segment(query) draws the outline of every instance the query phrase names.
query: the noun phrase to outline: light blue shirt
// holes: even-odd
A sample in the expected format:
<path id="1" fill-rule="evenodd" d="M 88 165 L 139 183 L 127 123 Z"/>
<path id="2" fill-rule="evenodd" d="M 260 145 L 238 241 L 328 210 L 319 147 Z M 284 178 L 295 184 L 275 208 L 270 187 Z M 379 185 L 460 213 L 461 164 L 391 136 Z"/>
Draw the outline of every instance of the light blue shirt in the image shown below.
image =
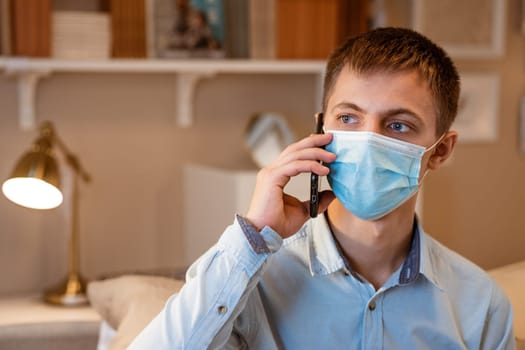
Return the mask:
<path id="1" fill-rule="evenodd" d="M 240 216 L 225 230 L 218 243 L 189 268 L 185 285 L 178 294 L 171 297 L 162 311 L 135 340 L 129 350 L 199 349 L 413 349 L 515 349 L 512 325 L 512 313 L 510 303 L 502 291 L 484 271 L 440 244 L 429 236 L 419 227 L 415 227 L 411 249 L 404 263 L 378 291 L 368 282 L 350 270 L 342 257 L 324 216 L 307 222 L 297 234 L 283 241 L 277 233 L 266 227 L 259 234 Z"/>

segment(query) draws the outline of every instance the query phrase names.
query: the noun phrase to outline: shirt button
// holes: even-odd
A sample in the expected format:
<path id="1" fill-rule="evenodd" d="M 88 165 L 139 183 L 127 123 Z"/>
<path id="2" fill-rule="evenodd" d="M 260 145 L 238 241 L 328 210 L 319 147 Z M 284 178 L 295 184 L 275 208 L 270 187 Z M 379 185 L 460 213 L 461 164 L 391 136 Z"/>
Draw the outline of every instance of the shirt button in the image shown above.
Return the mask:
<path id="1" fill-rule="evenodd" d="M 376 307 L 376 305 L 375 301 L 371 301 L 368 306 L 368 308 L 370 311 L 374 311 Z"/>
<path id="2" fill-rule="evenodd" d="M 226 306 L 221 305 L 221 307 L 220 305 L 217 309 L 220 315 L 221 314 L 225 314 L 228 310 Z"/>

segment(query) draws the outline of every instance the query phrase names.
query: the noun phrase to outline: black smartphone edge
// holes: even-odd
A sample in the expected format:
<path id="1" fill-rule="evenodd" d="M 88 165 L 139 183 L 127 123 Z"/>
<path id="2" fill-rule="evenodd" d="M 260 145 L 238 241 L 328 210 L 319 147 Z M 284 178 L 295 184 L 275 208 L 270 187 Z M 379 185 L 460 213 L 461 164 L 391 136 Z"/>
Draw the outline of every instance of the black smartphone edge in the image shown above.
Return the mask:
<path id="1" fill-rule="evenodd" d="M 316 218 L 318 213 L 319 195 L 319 176 L 312 172 L 310 178 L 310 208 L 309 213 L 311 218 Z M 319 134 L 323 133 L 323 113 L 317 113 L 316 118 L 316 125 L 315 134 Z"/>

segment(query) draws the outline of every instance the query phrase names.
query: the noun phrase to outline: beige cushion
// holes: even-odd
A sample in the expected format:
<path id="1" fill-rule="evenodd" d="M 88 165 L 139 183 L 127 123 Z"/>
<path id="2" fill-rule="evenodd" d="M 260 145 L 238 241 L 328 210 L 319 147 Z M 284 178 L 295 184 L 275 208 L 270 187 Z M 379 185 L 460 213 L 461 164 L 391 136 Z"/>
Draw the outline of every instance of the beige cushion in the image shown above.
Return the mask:
<path id="1" fill-rule="evenodd" d="M 488 271 L 505 292 L 511 301 L 514 313 L 514 331 L 517 341 L 517 350 L 525 350 L 525 261 L 511 264 Z"/>
<path id="2" fill-rule="evenodd" d="M 110 345 L 109 350 L 124 350 L 148 323 L 160 312 L 168 298 L 173 294 L 178 292 L 183 285 L 183 281 L 164 277 L 133 275 L 126 276 L 90 282 L 88 286 L 88 297 L 92 306 L 110 326 L 114 328 L 117 332 Z"/>

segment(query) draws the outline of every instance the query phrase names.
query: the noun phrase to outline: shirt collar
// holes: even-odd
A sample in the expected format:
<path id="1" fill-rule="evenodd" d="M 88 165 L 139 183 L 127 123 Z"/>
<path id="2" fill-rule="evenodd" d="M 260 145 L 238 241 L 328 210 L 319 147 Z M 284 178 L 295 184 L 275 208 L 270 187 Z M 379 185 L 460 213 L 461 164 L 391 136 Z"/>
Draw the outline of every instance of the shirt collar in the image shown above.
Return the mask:
<path id="1" fill-rule="evenodd" d="M 421 271 L 420 269 L 421 255 L 420 233 L 417 221 L 415 217 L 412 232 L 413 230 L 411 245 L 409 252 L 406 259 L 401 268 L 399 275 L 399 285 L 407 284 L 413 282 Z"/>
<path id="2" fill-rule="evenodd" d="M 419 269 L 421 274 L 425 277 L 439 289 L 443 291 L 442 285 L 439 281 L 438 276 L 435 256 L 428 242 L 429 238 L 420 225 L 418 223 L 417 228 L 419 234 L 420 257 L 420 264 Z"/>
<path id="3" fill-rule="evenodd" d="M 309 248 L 309 259 L 310 271 L 313 276 L 318 275 L 326 275 L 340 270 L 346 267 L 342 256 L 339 252 L 336 243 L 324 214 L 317 216 L 316 219 L 310 220 L 310 225 L 307 226 L 308 232 L 307 232 Z"/>
<path id="4" fill-rule="evenodd" d="M 311 220 L 307 228 L 307 234 L 309 241 L 309 263 L 310 271 L 313 276 L 330 274 L 339 270 L 347 268 L 346 260 L 340 251 L 326 219 L 325 215 L 320 215 L 315 219 Z M 407 257 L 400 270 L 398 283 L 402 285 L 414 282 L 420 274 L 424 276 L 437 287 L 441 288 L 432 264 L 431 252 L 426 241 L 426 235 L 419 223 L 416 216 L 414 220 L 413 232 L 411 246 Z"/>

